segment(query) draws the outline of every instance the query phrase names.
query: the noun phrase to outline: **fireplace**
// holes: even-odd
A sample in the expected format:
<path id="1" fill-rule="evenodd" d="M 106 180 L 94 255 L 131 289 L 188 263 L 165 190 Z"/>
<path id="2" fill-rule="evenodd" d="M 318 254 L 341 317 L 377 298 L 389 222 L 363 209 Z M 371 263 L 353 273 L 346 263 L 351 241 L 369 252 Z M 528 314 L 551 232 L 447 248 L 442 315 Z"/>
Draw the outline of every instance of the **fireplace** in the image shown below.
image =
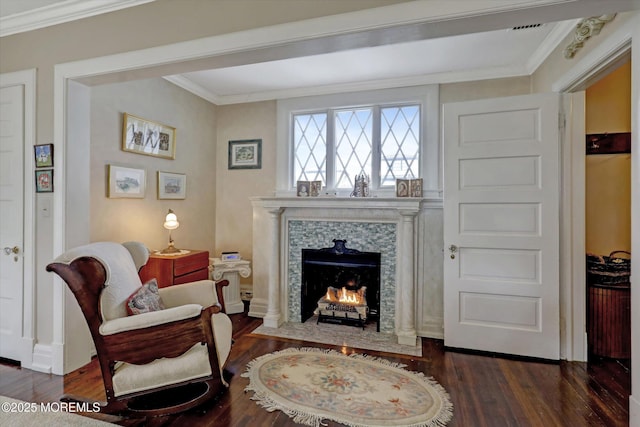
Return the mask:
<path id="1" fill-rule="evenodd" d="M 380 252 L 379 315 L 380 333 L 397 335 L 399 344 L 417 346 L 416 322 L 425 320 L 417 316 L 416 304 L 438 305 L 436 299 L 427 300 L 418 290 L 437 283 L 442 266 L 442 242 L 436 239 L 441 233 L 441 206 L 419 198 L 356 198 L 322 197 L 307 198 L 293 197 L 254 197 L 252 201 L 253 209 L 253 297 L 250 305 L 249 316 L 262 317 L 265 327 L 278 328 L 284 322 L 301 323 L 302 263 L 302 250 L 309 248 L 322 248 L 330 245 L 327 241 L 335 237 L 346 238 L 351 246 L 361 251 Z M 441 331 L 442 318 L 436 317 L 434 322 L 436 330 Z M 432 276 L 424 274 L 426 265 L 433 265 Z"/>
<path id="2" fill-rule="evenodd" d="M 380 331 L 380 265 L 381 254 L 373 252 L 363 252 L 345 247 L 346 240 L 333 239 L 334 246 L 329 248 L 315 249 L 302 249 L 302 280 L 300 305 L 302 323 L 317 313 L 319 321 L 352 324 L 364 327 L 365 322 L 375 322 L 377 331 Z M 345 292 L 352 292 L 361 297 L 358 303 L 340 303 L 334 300 L 339 294 Z M 366 301 L 363 306 L 362 301 L 366 296 Z M 333 293 L 334 301 L 330 298 Z"/>

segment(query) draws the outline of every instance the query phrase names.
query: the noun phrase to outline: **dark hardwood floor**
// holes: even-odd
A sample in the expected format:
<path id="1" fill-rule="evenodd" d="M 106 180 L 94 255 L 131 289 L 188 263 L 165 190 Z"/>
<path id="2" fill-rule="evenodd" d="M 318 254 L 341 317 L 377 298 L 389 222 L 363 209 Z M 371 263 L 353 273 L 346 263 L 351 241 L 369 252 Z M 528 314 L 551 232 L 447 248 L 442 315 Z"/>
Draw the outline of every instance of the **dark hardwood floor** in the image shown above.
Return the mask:
<path id="1" fill-rule="evenodd" d="M 419 371 L 435 378 L 448 392 L 454 407 L 454 416 L 448 427 L 551 426 L 627 426 L 630 383 L 628 363 L 607 359 L 597 359 L 589 363 L 563 362 L 552 364 L 446 351 L 441 340 L 422 339 L 423 356 L 419 358 L 386 353 L 365 351 L 369 354 L 406 364 L 408 370 Z M 128 419 L 92 414 L 93 417 L 125 426 L 223 426 L 227 427 L 264 426 L 293 426 L 298 425 L 280 411 L 268 412 L 257 405 L 244 390 L 249 380 L 240 376 L 249 361 L 261 355 L 291 347 L 324 347 L 318 344 L 303 341 L 272 338 L 249 334 L 261 323 L 261 319 L 250 318 L 244 314 L 230 315 L 233 321 L 235 342 L 226 368 L 233 374 L 230 389 L 216 401 L 183 414 L 145 419 Z M 0 395 L 33 402 L 55 402 L 62 394 L 67 393 L 98 399 L 105 399 L 98 365 L 95 361 L 63 377 L 36 372 L 6 364 L 0 364 Z M 344 353 L 365 352 L 353 348 L 331 347 Z M 341 425 L 327 420 L 328 427 Z"/>

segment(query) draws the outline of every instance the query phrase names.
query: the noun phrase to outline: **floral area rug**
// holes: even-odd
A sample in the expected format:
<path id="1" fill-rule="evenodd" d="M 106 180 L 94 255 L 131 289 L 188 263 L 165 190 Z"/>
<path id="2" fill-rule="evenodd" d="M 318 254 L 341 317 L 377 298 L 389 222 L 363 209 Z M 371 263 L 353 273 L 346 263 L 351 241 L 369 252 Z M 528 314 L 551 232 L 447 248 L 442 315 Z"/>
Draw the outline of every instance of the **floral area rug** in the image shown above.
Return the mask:
<path id="1" fill-rule="evenodd" d="M 268 411 L 280 410 L 290 416 L 297 423 L 313 426 L 321 426 L 323 420 L 332 420 L 352 427 L 369 426 L 437 427 L 446 425 L 451 420 L 453 407 L 444 388 L 434 380 L 420 373 L 402 369 L 405 365 L 394 363 L 384 359 L 356 354 L 347 356 L 332 350 L 312 348 L 293 348 L 258 357 L 250 362 L 242 375 L 251 381 L 244 391 L 254 391 L 253 399 Z"/>

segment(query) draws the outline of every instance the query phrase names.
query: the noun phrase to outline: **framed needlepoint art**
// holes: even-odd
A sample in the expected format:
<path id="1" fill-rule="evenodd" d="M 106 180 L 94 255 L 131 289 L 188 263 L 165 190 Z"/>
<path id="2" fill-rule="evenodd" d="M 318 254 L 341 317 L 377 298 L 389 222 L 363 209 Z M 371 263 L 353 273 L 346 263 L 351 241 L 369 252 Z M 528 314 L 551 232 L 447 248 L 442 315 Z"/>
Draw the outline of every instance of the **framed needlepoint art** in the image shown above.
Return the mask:
<path id="1" fill-rule="evenodd" d="M 35 145 L 34 150 L 35 162 L 36 168 L 49 167 L 53 167 L 53 144 L 43 144 L 39 145 Z"/>
<path id="2" fill-rule="evenodd" d="M 35 173 L 36 193 L 40 193 L 53 192 L 53 169 L 43 169 L 41 170 L 36 170 Z"/>
<path id="3" fill-rule="evenodd" d="M 228 169 L 261 169 L 261 151 L 262 139 L 254 139 L 252 140 L 245 140 L 229 141 L 228 154 Z"/>

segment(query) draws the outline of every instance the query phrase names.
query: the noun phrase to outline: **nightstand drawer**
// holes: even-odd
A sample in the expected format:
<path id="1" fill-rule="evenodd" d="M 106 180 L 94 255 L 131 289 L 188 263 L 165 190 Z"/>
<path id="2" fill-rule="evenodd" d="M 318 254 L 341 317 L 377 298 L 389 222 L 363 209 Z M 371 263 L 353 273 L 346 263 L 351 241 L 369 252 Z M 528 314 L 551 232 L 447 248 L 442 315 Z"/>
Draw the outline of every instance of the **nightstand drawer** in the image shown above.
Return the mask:
<path id="1" fill-rule="evenodd" d="M 204 280 L 209 279 L 209 269 L 205 268 L 197 271 L 192 272 L 179 276 L 174 276 L 174 285 L 182 284 L 200 280 Z"/>
<path id="2" fill-rule="evenodd" d="M 198 252 L 190 256 L 186 256 L 175 259 L 174 264 L 174 269 L 173 273 L 176 277 L 191 273 L 197 270 L 207 269 L 209 264 L 208 252 Z"/>

